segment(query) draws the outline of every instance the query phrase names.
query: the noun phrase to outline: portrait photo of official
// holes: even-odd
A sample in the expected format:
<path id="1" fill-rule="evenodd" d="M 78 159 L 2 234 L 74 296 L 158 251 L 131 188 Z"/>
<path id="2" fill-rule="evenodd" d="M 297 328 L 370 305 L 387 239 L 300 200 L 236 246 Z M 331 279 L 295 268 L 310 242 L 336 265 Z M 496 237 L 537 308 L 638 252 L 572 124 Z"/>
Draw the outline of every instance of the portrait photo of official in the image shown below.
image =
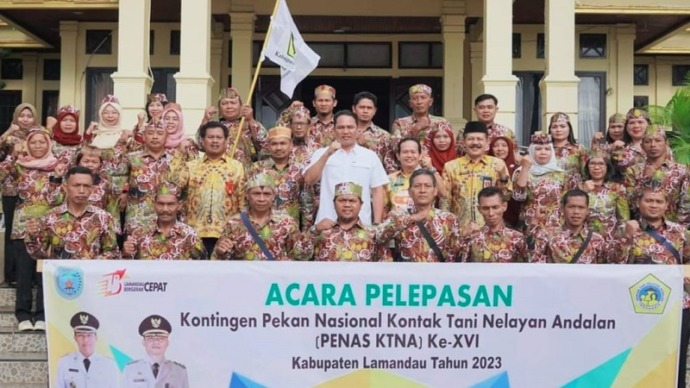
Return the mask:
<path id="1" fill-rule="evenodd" d="M 73 329 L 77 350 L 61 357 L 58 362 L 56 387 L 61 388 L 114 388 L 119 387 L 119 373 L 116 363 L 111 359 L 102 355 L 95 353 L 95 349 L 98 338 L 99 320 L 88 312 L 77 312 L 69 322 Z"/>
<path id="2" fill-rule="evenodd" d="M 124 387 L 141 388 L 189 388 L 189 383 L 186 367 L 178 362 L 166 359 L 165 355 L 170 343 L 170 336 L 172 329 L 170 322 L 165 318 L 159 315 L 152 315 L 145 318 L 139 326 L 139 333 L 142 337 L 142 343 L 147 357 L 128 363 L 124 370 Z"/>

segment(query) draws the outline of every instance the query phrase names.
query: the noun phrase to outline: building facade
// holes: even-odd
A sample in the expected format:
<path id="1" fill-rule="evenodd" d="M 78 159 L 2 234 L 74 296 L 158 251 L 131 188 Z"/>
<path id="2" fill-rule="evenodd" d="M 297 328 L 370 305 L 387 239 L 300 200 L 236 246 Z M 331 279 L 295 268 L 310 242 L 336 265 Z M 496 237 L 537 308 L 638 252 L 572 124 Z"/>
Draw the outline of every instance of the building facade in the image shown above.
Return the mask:
<path id="1" fill-rule="evenodd" d="M 433 86 L 436 113 L 447 117 L 456 128 L 472 118 L 472 99 L 480 93 L 492 93 L 499 98 L 498 122 L 515 128 L 522 143 L 556 111 L 569 113 L 580 139 L 588 145 L 592 132 L 605 128 L 607 116 L 637 106 L 666 103 L 690 69 L 690 5 L 684 0 L 663 0 L 654 5 L 638 0 L 609 0 L 605 6 L 596 0 L 351 0 L 346 2 L 287 0 L 292 14 L 306 41 L 322 56 L 319 67 L 297 88 L 294 98 L 310 103 L 314 87 L 325 82 L 337 88 L 338 108 L 350 108 L 354 93 L 368 89 L 381 98 L 375 122 L 386 129 L 395 118 L 409 114 L 407 88 L 418 81 Z M 34 103 L 44 119 L 61 105 L 72 104 L 81 108 L 83 125 L 95 119 L 100 98 L 110 93 L 117 95 L 124 109 L 123 124 L 133 126 L 149 92 L 163 92 L 183 106 L 188 132 L 195 132 L 205 107 L 215 103 L 220 90 L 230 84 L 247 96 L 274 5 L 274 0 L 0 0 L 0 47 L 10 49 L 0 67 L 4 87 L 0 91 L 0 127 L 7 128 L 14 106 L 23 101 Z M 265 61 L 252 100 L 257 118 L 269 127 L 291 100 L 279 92 L 279 68 Z"/>

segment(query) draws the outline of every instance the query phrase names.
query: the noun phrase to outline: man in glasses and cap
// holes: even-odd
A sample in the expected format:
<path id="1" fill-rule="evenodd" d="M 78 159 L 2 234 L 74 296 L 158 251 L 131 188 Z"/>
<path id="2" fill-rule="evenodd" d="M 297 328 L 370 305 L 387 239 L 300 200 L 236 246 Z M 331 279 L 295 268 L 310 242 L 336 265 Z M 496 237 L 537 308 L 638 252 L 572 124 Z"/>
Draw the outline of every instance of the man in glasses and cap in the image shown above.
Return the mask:
<path id="1" fill-rule="evenodd" d="M 147 357 L 127 364 L 124 370 L 124 386 L 129 387 L 172 388 L 189 388 L 189 382 L 186 367 L 179 363 L 166 359 L 165 354 L 169 344 L 169 336 L 172 330 L 171 324 L 166 318 L 155 314 L 145 318 L 139 326 L 139 333 L 143 338 L 143 344 Z"/>
<path id="2" fill-rule="evenodd" d="M 81 388 L 85 387 L 110 388 L 118 387 L 119 374 L 115 362 L 111 359 L 95 353 L 95 349 L 97 338 L 97 331 L 99 327 L 99 320 L 91 314 L 86 312 L 78 312 L 72 317 L 70 324 L 74 332 L 74 337 L 78 350 L 64 356 L 58 361 L 56 387 L 61 388 Z"/>

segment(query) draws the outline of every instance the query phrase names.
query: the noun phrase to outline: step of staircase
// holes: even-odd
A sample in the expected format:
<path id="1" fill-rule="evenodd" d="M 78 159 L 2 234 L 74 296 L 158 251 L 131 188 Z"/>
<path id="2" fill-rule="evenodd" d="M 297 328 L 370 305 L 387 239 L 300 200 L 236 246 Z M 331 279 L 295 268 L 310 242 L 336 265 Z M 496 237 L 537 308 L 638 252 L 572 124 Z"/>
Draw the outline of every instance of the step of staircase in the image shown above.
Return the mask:
<path id="1" fill-rule="evenodd" d="M 48 381 L 48 372 L 47 353 L 43 352 L 0 352 L 0 386 L 5 387 L 9 384 L 40 384 L 47 385 Z"/>

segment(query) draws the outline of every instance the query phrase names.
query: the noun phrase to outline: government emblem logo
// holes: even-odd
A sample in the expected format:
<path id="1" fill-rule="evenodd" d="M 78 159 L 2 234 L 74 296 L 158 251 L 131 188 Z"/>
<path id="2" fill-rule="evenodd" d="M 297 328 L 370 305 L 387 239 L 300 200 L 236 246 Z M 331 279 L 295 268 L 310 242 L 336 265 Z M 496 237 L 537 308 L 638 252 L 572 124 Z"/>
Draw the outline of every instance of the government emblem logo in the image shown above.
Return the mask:
<path id="1" fill-rule="evenodd" d="M 55 273 L 55 281 L 57 293 L 65 299 L 72 300 L 77 298 L 83 293 L 84 279 L 84 275 L 82 270 L 77 268 L 58 267 Z"/>
<path id="2" fill-rule="evenodd" d="M 639 314 L 663 314 L 671 291 L 671 288 L 653 275 L 649 274 L 629 288 L 629 291 L 635 312 Z"/>

